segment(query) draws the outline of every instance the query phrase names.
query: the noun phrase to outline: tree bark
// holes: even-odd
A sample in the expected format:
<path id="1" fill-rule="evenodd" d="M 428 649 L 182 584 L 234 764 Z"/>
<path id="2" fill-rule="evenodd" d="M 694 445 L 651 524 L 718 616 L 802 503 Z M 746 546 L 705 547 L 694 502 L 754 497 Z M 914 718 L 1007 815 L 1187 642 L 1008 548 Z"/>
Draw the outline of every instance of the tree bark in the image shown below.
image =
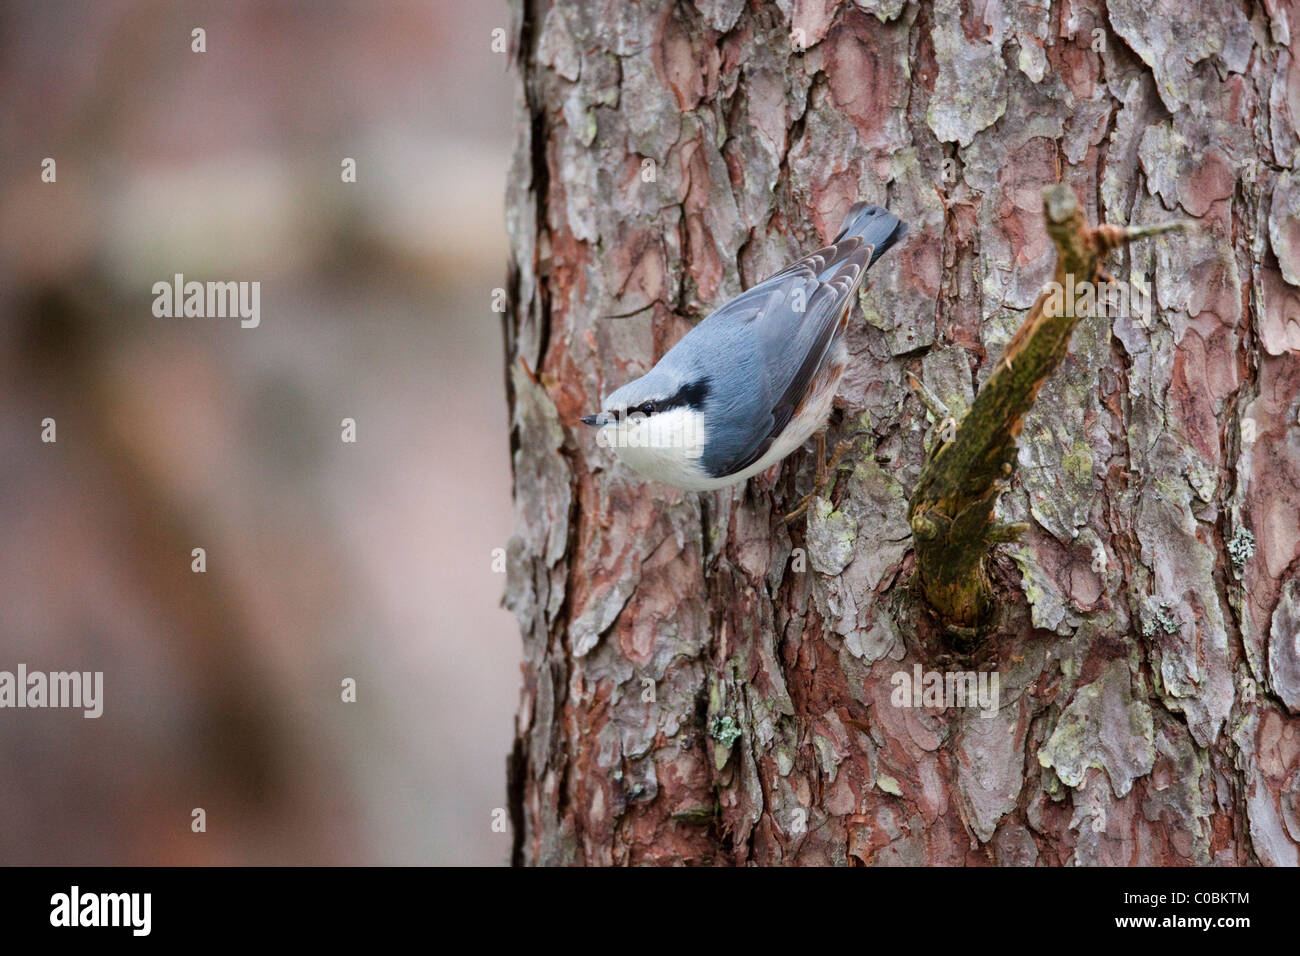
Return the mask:
<path id="1" fill-rule="evenodd" d="M 1126 313 L 1120 287 L 1104 269 L 1105 255 L 1130 241 L 1185 228 L 1192 224 L 1178 221 L 1147 227 L 1089 226 L 1069 185 L 1056 184 L 1043 189 L 1044 215 L 1058 258 L 1051 284 L 1042 292 L 960 422 L 932 392 L 909 372 L 907 376 L 929 409 L 944 425 L 945 436 L 934 445 L 909 500 L 908 518 L 913 532 L 917 582 L 930 608 L 959 646 L 968 648 L 979 639 L 993 607 L 993 588 L 988 573 L 989 550 L 996 543 L 1018 541 L 1029 524 L 996 521 L 995 512 L 999 495 L 1015 471 L 1018 436 L 1042 386 L 1065 358 L 1077 322 L 1098 312 L 1100 298 L 1113 292 L 1117 314 Z M 1095 560 L 1102 563 L 1105 553 L 1098 549 Z"/>
<path id="2" fill-rule="evenodd" d="M 506 598 L 524 633 L 523 691 L 508 774 L 516 862 L 532 864 L 1300 864 L 1300 63 L 1288 50 L 1300 4 L 1115 0 L 1102 3 L 818 2 L 516 3 L 514 33 L 520 137 L 507 200 L 512 252 L 505 338 L 516 507 Z M 853 200 L 877 201 L 909 222 L 912 235 L 877 264 L 848 338 L 853 362 L 841 386 L 830 437 L 854 439 L 833 489 L 796 522 L 781 519 L 814 484 L 812 446 L 736 489 L 697 495 L 650 482 L 619 465 L 576 420 L 613 388 L 648 369 L 691 325 L 733 295 L 827 240 Z M 906 382 L 910 372 L 959 419 L 990 376 L 1056 267 L 1039 191 L 1057 181 L 1074 189 L 1090 223 L 1146 224 L 1190 217 L 1200 228 L 1110 254 L 1108 270 L 1154 290 L 1152 315 L 1080 318 L 1064 359 L 1025 416 L 1011 485 L 997 498 L 996 521 L 1029 527 L 988 561 L 993 620 L 969 646 L 954 646 L 917 586 L 908 507 L 941 426 Z M 898 706 L 915 673 L 997 672 L 997 709 Z"/>

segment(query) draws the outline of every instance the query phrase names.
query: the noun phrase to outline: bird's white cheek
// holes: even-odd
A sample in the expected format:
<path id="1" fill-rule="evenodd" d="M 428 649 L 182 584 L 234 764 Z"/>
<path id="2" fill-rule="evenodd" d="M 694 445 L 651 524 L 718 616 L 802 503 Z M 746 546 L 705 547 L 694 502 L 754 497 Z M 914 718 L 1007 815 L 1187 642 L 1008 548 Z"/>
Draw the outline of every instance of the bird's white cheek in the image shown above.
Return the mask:
<path id="1" fill-rule="evenodd" d="M 704 438 L 698 415 L 673 412 L 653 417 L 634 417 L 602 427 L 597 434 L 597 443 L 599 447 L 612 449 L 670 453 L 676 456 L 697 457 L 702 453 Z"/>
<path id="2" fill-rule="evenodd" d="M 629 421 L 621 438 L 627 448 L 636 449 L 648 449 L 656 447 L 656 434 L 648 421 Z"/>
<path id="3" fill-rule="evenodd" d="M 597 434 L 597 443 L 599 447 L 619 450 L 648 447 L 654 443 L 643 422 L 625 420 L 615 424 L 611 424 L 601 427 Z"/>

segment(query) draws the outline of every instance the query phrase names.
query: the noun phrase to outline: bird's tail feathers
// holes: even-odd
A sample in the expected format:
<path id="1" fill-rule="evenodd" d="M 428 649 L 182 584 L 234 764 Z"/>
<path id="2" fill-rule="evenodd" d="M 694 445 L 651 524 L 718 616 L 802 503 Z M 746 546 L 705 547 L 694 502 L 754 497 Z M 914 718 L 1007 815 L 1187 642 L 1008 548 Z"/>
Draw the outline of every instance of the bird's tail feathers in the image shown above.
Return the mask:
<path id="1" fill-rule="evenodd" d="M 847 237 L 857 236 L 874 247 L 869 265 L 874 264 L 889 248 L 906 235 L 908 226 L 896 216 L 879 206 L 860 202 L 851 207 L 834 241 L 838 242 Z"/>

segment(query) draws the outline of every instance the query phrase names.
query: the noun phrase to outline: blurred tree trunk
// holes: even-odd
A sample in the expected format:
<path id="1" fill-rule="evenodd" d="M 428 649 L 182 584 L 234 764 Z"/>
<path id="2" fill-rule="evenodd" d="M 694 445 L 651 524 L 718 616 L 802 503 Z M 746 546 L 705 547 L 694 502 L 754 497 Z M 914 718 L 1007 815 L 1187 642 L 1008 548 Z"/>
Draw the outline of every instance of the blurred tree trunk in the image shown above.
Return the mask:
<path id="1" fill-rule="evenodd" d="M 865 0 L 542 3 L 514 3 L 519 139 L 508 202 L 513 254 L 506 345 L 517 519 L 506 598 L 524 630 L 524 686 L 509 777 L 517 863 L 1127 864 L 1300 862 L 1300 534 L 1300 63 L 1287 51 L 1300 4 L 1123 0 L 1018 4 Z M 878 264 L 849 341 L 854 361 L 841 387 L 830 439 L 864 429 L 828 503 L 787 526 L 780 518 L 812 487 L 812 446 L 738 489 L 699 495 L 648 482 L 619 465 L 576 420 L 611 389 L 641 372 L 714 307 L 827 239 L 857 198 L 883 203 L 910 223 L 913 235 Z M 1092 222 L 1145 223 L 1193 217 L 1201 231 L 1133 246 L 1109 260 L 1116 277 L 1139 276 L 1158 295 L 1152 317 L 1085 318 L 1025 423 L 1015 475 L 998 518 L 1031 524 L 1022 542 L 996 551 L 997 621 L 971 654 L 956 655 L 914 591 L 907 507 L 936 424 L 904 382 L 910 370 L 959 416 L 1053 272 L 1039 189 L 1054 181 L 1074 187 Z M 895 674 L 915 671 L 997 670 L 999 709 L 894 707 Z"/>

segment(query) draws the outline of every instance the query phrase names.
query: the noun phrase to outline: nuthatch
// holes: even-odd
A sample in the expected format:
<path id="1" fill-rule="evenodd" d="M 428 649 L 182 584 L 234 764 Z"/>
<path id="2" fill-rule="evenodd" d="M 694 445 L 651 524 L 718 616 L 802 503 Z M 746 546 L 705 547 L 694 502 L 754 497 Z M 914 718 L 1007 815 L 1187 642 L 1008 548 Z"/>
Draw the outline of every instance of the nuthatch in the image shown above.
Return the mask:
<path id="1" fill-rule="evenodd" d="M 801 259 L 721 306 L 682 338 L 647 374 L 618 388 L 604 400 L 601 412 L 581 418 L 584 423 L 600 427 L 599 444 L 612 446 L 622 460 L 645 476 L 689 490 L 710 490 L 741 482 L 788 456 L 825 424 L 848 359 L 844 336 L 850 310 L 869 267 L 907 232 L 906 224 L 881 207 L 858 202 L 850 210 L 832 244 Z"/>

